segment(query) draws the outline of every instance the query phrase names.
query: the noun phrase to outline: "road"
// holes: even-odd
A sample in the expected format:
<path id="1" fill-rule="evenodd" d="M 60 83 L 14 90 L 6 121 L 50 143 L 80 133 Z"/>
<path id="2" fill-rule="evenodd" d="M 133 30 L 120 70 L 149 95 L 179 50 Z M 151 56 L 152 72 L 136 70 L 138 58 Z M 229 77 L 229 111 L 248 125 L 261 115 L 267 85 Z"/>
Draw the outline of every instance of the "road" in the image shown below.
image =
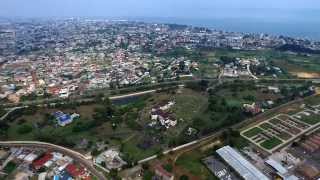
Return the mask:
<path id="1" fill-rule="evenodd" d="M 250 69 L 250 64 L 247 65 L 247 70 L 249 74 L 253 79 L 257 80 L 259 78 L 257 77 L 255 75 L 254 76 Z"/>
<path id="2" fill-rule="evenodd" d="M 11 108 L 8 112 L 1 117 L 0 120 L 1 121 L 5 119 L 6 119 L 6 117 L 16 110 L 25 108 L 25 106 L 23 107 L 15 107 Z"/>
<path id="3" fill-rule="evenodd" d="M 48 143 L 41 142 L 35 141 L 0 141 L 0 146 L 11 147 L 21 147 L 38 148 L 42 148 L 62 153 L 69 156 L 86 168 L 87 170 L 91 172 L 91 174 L 95 176 L 100 180 L 107 180 L 107 178 L 100 172 L 95 168 L 92 161 L 87 158 L 87 157 L 80 153 L 64 147 Z"/>
<path id="4" fill-rule="evenodd" d="M 153 93 L 157 91 L 157 89 L 153 90 L 151 90 L 139 92 L 137 92 L 129 94 L 116 96 L 113 96 L 108 99 L 112 100 L 116 100 L 119 99 L 126 98 L 130 97 L 143 95 Z"/>
<path id="5" fill-rule="evenodd" d="M 319 81 L 320 83 L 320 79 L 278 79 L 270 78 L 248 79 L 242 79 L 236 78 L 222 79 L 222 77 L 218 77 L 220 78 L 203 79 L 185 80 L 175 81 L 160 83 L 152 85 L 140 86 L 143 87 L 147 87 L 151 89 L 139 92 L 130 93 L 132 94 L 113 96 L 118 98 L 125 97 L 136 96 L 140 93 L 142 93 L 150 91 L 155 91 L 163 88 L 159 88 L 159 86 L 169 87 L 175 85 L 181 85 L 190 82 L 199 82 L 204 80 L 209 81 L 215 81 L 220 83 L 228 81 L 240 80 L 247 81 L 252 81 L 254 82 L 265 81 L 284 82 L 288 82 L 293 81 L 291 82 L 300 81 Z M 74 95 L 67 99 L 56 97 L 35 100 L 25 101 L 22 102 L 17 104 L 15 103 L 10 103 L 2 104 L 2 106 L 9 107 L 23 106 L 43 104 L 53 103 L 59 101 L 61 102 L 66 101 L 77 101 L 75 102 L 91 101 L 95 98 L 92 97 L 94 96 L 102 92 L 106 95 L 110 95 L 111 90 L 106 90 L 98 89 L 94 91 L 89 91 L 91 92 L 86 95 Z M 131 88 L 127 88 L 128 91 Z M 110 99 L 112 98 L 111 96 Z"/>

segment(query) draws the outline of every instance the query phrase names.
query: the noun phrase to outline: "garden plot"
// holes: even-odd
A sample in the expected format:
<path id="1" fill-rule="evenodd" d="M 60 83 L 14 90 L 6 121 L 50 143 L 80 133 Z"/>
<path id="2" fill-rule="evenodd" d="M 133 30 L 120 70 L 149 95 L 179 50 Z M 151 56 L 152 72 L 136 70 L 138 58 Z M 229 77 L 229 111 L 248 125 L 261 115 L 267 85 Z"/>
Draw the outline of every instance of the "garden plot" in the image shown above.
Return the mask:
<path id="1" fill-rule="evenodd" d="M 298 138 L 305 133 L 310 131 L 316 128 L 320 125 L 320 105 L 316 106 L 312 106 L 292 115 L 284 114 L 279 114 L 252 127 L 241 132 L 241 135 L 256 145 L 268 152 L 271 153 Z"/>

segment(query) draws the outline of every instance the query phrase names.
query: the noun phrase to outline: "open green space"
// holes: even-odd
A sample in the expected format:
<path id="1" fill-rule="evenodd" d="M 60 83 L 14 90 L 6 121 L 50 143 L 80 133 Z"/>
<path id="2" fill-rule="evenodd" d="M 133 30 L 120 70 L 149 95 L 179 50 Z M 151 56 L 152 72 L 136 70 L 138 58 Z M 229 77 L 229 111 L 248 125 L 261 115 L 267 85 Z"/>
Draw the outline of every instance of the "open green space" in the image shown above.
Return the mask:
<path id="1" fill-rule="evenodd" d="M 189 153 L 187 153 L 181 156 L 177 159 L 176 164 L 177 166 L 181 167 L 189 172 L 193 175 L 198 177 L 201 179 L 216 179 L 201 161 L 204 158 L 208 156 L 207 153 L 199 152 L 197 151 L 199 150 L 196 150 Z"/>
<path id="2" fill-rule="evenodd" d="M 263 130 L 257 127 L 255 127 L 249 130 L 244 132 L 243 135 L 249 138 L 253 137 L 257 135 L 262 132 L 263 132 Z"/>
<path id="3" fill-rule="evenodd" d="M 304 122 L 310 125 L 314 125 L 320 122 L 320 116 L 316 115 L 312 115 L 308 116 L 304 116 L 300 119 L 298 120 Z"/>
<path id="4" fill-rule="evenodd" d="M 272 126 L 272 125 L 268 123 L 262 123 L 260 126 L 262 129 L 267 130 L 273 127 Z"/>
<path id="5" fill-rule="evenodd" d="M 270 123 L 274 125 L 276 125 L 280 123 L 280 120 L 276 118 L 272 118 L 274 119 L 269 120 L 269 124 Z"/>
<path id="6" fill-rule="evenodd" d="M 282 142 L 281 140 L 275 137 L 273 137 L 271 138 L 267 140 L 266 140 L 259 145 L 266 149 L 270 150 L 277 146 L 281 144 Z"/>
<path id="7" fill-rule="evenodd" d="M 13 162 L 9 162 L 4 168 L 5 169 L 3 169 L 5 173 L 9 174 L 13 172 L 17 167 L 17 164 Z"/>

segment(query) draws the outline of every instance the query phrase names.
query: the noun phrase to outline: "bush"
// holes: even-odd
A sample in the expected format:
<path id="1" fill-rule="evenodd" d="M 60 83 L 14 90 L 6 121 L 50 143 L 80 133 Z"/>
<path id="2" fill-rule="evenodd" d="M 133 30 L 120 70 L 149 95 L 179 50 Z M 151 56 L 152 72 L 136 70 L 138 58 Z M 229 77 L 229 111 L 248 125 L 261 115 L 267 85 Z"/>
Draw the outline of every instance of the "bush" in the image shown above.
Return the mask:
<path id="1" fill-rule="evenodd" d="M 182 177 L 181 175 L 179 179 L 182 180 L 189 180 L 189 177 L 186 175 L 182 175 Z"/>
<path id="2" fill-rule="evenodd" d="M 32 126 L 26 124 L 24 125 L 23 125 L 19 127 L 17 132 L 20 134 L 26 134 L 32 132 Z"/>

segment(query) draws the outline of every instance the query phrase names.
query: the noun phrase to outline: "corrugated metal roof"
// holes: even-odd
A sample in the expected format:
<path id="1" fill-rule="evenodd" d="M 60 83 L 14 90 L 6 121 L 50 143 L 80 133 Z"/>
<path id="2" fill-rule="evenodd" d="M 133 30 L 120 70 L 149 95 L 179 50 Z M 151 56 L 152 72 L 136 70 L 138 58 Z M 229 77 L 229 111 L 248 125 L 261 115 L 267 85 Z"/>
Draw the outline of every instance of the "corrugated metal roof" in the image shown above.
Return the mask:
<path id="1" fill-rule="evenodd" d="M 265 162 L 271 166 L 281 174 L 282 174 L 282 175 L 287 173 L 288 172 L 286 168 L 284 168 L 281 164 L 276 161 L 272 159 L 269 159 Z"/>
<path id="2" fill-rule="evenodd" d="M 247 160 L 238 152 L 229 146 L 225 146 L 215 151 L 233 168 L 246 180 L 269 180 L 269 178 L 267 177 L 262 173 Z"/>

